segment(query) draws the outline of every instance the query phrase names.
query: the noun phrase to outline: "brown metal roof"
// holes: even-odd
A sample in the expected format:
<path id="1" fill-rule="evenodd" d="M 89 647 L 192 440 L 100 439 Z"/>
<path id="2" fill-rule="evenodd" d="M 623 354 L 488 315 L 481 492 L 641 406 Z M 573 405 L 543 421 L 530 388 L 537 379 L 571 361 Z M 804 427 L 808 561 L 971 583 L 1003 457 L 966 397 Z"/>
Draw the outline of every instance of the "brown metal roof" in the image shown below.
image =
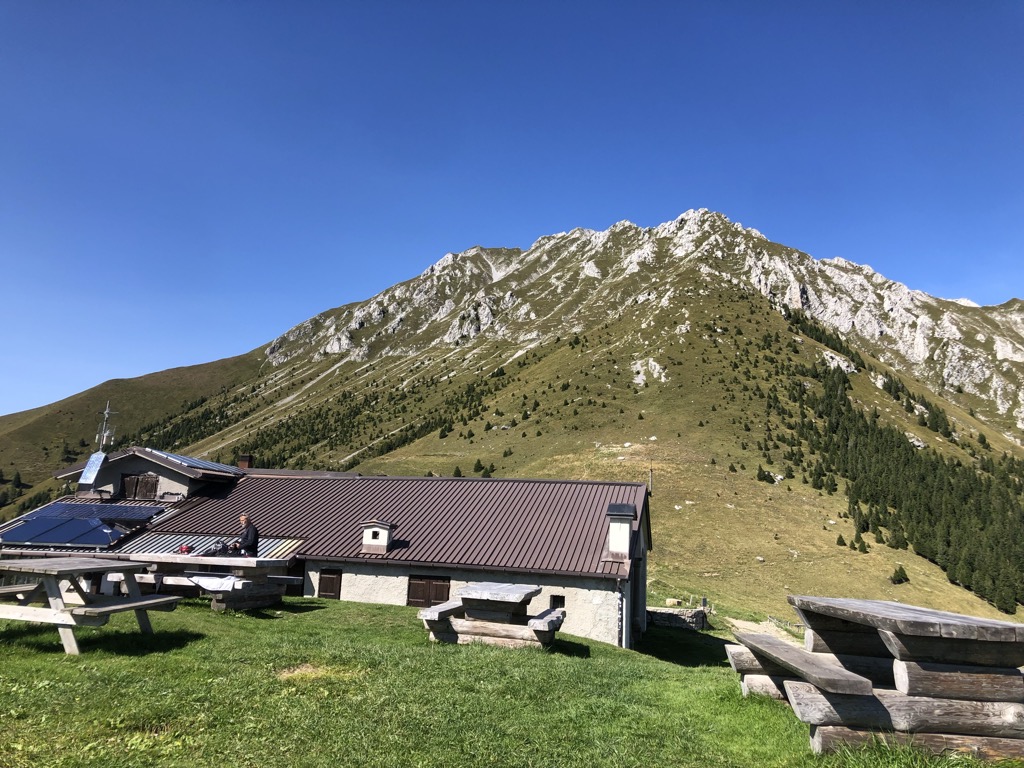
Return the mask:
<path id="1" fill-rule="evenodd" d="M 106 463 L 113 463 L 127 457 L 138 456 L 175 471 L 183 475 L 194 479 L 219 480 L 228 480 L 244 475 L 244 470 L 219 463 L 144 447 L 133 446 L 110 453 L 106 458 Z M 87 462 L 81 462 L 54 473 L 54 477 L 61 479 L 80 475 L 85 469 Z"/>
<path id="2" fill-rule="evenodd" d="M 305 558 L 399 563 L 530 572 L 583 574 L 612 578 L 625 575 L 628 565 L 602 560 L 608 527 L 606 512 L 609 504 L 635 504 L 638 514 L 634 529 L 649 537 L 646 485 L 639 483 L 463 478 L 272 476 L 248 474 L 230 488 L 212 489 L 209 497 L 192 497 L 181 505 L 179 512 L 152 527 L 152 532 L 225 535 L 237 535 L 239 513 L 248 513 L 264 536 L 306 540 L 296 554 Z M 383 519 L 395 524 L 392 549 L 386 554 L 361 554 L 362 523 L 369 519 Z"/>

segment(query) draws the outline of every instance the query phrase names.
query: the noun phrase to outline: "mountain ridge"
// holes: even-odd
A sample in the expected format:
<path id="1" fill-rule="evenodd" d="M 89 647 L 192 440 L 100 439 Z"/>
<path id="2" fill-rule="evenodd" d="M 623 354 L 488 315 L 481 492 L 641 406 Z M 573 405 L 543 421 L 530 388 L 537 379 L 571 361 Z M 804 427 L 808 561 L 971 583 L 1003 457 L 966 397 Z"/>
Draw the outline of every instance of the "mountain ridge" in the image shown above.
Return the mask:
<path id="1" fill-rule="evenodd" d="M 366 299 L 319 313 L 240 358 L 99 386 L 27 416 L 0 417 L 0 466 L 20 469 L 30 487 L 2 512 L 8 516 L 35 494 L 60 492 L 45 475 L 85 455 L 107 398 L 118 415 L 120 440 L 231 463 L 241 453 L 253 453 L 262 466 L 356 470 L 365 474 L 443 474 L 655 480 L 653 593 L 704 592 L 745 609 L 778 603 L 783 591 L 855 593 L 983 613 L 989 609 L 920 557 L 909 568 L 911 583 L 896 590 L 885 578 L 909 554 L 880 545 L 862 552 L 836 546 L 838 531 L 851 542 L 869 522 L 879 531 L 876 545 L 900 529 L 876 507 L 855 521 L 835 472 L 797 433 L 802 392 L 822 397 L 837 367 L 848 377 L 854 403 L 922 451 L 987 472 L 1004 472 L 992 460 L 1019 454 L 1020 364 L 1016 362 L 1024 303 L 1014 301 L 990 311 L 930 297 L 845 260 L 817 260 L 705 209 L 647 229 L 622 221 L 602 232 L 580 228 L 540 238 L 528 249 L 475 247 L 442 256 L 417 275 Z M 1004 402 L 987 398 L 998 375 Z M 974 378 L 947 380 L 960 363 Z M 709 527 L 694 550 L 693 526 Z"/>
<path id="2" fill-rule="evenodd" d="M 937 390 L 949 389 L 978 399 L 970 405 L 989 417 L 1001 431 L 1013 432 L 1019 444 L 1024 427 L 1024 302 L 1015 299 L 994 307 L 970 307 L 951 300 L 937 298 L 882 276 L 871 268 L 841 258 L 819 259 L 769 241 L 759 231 L 731 223 L 724 215 L 699 208 L 653 228 L 642 228 L 624 220 L 603 231 L 582 229 L 541 237 L 528 250 L 471 248 L 459 253 L 448 253 L 416 277 L 368 299 L 317 316 L 334 318 L 334 324 L 312 334 L 318 360 L 334 355 L 366 360 L 372 350 L 355 339 L 369 335 L 374 342 L 394 334 L 410 319 L 419 318 L 418 334 L 460 310 L 443 333 L 431 335 L 451 344 L 494 328 L 495 333 L 509 332 L 513 322 L 544 323 L 533 307 L 544 294 L 529 291 L 539 278 L 570 266 L 576 274 L 563 273 L 553 286 L 559 295 L 574 280 L 619 281 L 647 270 L 655 280 L 655 270 L 694 263 L 704 274 L 728 281 L 745 281 L 778 307 L 798 308 L 828 327 L 857 337 L 883 362 L 908 371 Z M 300 352 L 293 344 L 310 333 L 315 318 L 287 331 L 268 345 L 268 358 L 278 366 Z M 598 298 L 613 299 L 596 284 L 592 298 L 579 297 L 562 321 L 569 320 Z M 649 301 L 649 291 L 637 290 L 630 296 L 617 295 L 618 300 Z M 429 304 L 428 294 L 439 298 L 426 320 L 414 311 Z M 533 329 L 519 337 L 521 342 L 537 341 L 542 334 Z M 524 272 L 518 281 L 499 290 L 517 271 Z M 452 284 L 466 285 L 458 302 Z M 395 352 L 423 350 L 414 344 L 409 348 L 398 347 Z M 378 343 L 378 352 L 388 354 L 392 349 Z M 497 270 L 492 254 L 505 260 Z M 367 333 L 365 328 L 382 325 L 376 333 Z M 980 346 L 964 343 L 969 334 Z M 608 252 L 619 247 L 618 258 Z"/>

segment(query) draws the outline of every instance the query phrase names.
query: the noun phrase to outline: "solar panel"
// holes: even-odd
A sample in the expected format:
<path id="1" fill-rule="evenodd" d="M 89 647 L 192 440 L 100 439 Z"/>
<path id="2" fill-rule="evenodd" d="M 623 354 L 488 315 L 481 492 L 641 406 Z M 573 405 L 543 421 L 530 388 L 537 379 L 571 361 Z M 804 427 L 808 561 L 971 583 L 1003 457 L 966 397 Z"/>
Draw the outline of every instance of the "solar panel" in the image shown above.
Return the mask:
<path id="1" fill-rule="evenodd" d="M 55 518 L 42 518 L 28 519 L 2 532 L 2 537 L 4 544 L 24 544 L 33 543 L 53 529 L 61 525 L 61 521 Z"/>
<path id="2" fill-rule="evenodd" d="M 238 468 L 211 461 L 171 453 L 150 448 L 144 449 L 149 452 L 194 469 L 221 472 L 226 472 L 235 475 L 239 475 L 244 474 Z"/>
<path id="3" fill-rule="evenodd" d="M 104 452 L 97 452 L 91 455 L 83 472 L 79 480 L 79 484 L 91 485 L 93 484 L 106 456 Z"/>
<path id="4" fill-rule="evenodd" d="M 120 533 L 109 527 L 99 519 L 76 519 L 67 519 L 57 527 L 34 539 L 34 543 L 73 545 L 84 545 L 107 546 L 120 536 Z"/>
<path id="5" fill-rule="evenodd" d="M 101 519 L 95 518 L 39 518 L 32 520 L 27 520 L 3 533 L 3 540 L 5 544 L 108 547 L 123 538 L 126 534 Z"/>
<path id="6" fill-rule="evenodd" d="M 74 503 L 57 501 L 40 508 L 29 513 L 27 517 L 36 518 L 40 517 L 59 518 L 100 518 L 114 520 L 129 520 L 145 522 L 163 512 L 165 508 L 161 506 L 126 505 L 116 504 Z"/>

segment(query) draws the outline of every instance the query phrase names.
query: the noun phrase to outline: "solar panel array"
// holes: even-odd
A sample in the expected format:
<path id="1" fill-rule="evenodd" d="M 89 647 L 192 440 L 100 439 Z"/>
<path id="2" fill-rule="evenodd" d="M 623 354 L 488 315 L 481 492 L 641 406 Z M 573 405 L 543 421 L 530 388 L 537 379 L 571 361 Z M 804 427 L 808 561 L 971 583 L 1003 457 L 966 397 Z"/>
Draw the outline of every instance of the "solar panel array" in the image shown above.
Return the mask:
<path id="1" fill-rule="evenodd" d="M 239 476 L 245 473 L 235 467 L 215 462 L 177 454 L 150 448 L 145 448 L 146 451 L 153 454 L 194 469 L 211 471 Z"/>
<path id="2" fill-rule="evenodd" d="M 72 547 L 109 547 L 143 526 L 165 509 L 161 506 L 148 506 L 109 504 L 73 503 L 57 501 L 28 513 L 0 532 L 0 540 L 7 545 L 61 546 Z"/>
<path id="3" fill-rule="evenodd" d="M 57 501 L 28 513 L 25 517 L 100 518 L 119 521 L 136 520 L 145 522 L 164 511 L 164 507 L 153 506 L 89 503 L 74 503 Z"/>

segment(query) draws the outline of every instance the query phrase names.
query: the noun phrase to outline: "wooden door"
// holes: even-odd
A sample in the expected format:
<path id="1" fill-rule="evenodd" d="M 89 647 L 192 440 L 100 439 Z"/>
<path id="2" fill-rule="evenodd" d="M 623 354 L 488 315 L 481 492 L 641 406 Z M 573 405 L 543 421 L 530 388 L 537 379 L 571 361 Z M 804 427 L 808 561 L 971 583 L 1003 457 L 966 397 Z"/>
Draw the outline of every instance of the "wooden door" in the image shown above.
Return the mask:
<path id="1" fill-rule="evenodd" d="M 449 578 L 441 578 L 417 576 L 410 576 L 409 581 L 407 605 L 417 607 L 430 607 L 449 601 L 450 582 Z"/>
<path id="2" fill-rule="evenodd" d="M 318 596 L 322 598 L 333 599 L 341 599 L 342 570 L 323 570 L 320 572 Z"/>

